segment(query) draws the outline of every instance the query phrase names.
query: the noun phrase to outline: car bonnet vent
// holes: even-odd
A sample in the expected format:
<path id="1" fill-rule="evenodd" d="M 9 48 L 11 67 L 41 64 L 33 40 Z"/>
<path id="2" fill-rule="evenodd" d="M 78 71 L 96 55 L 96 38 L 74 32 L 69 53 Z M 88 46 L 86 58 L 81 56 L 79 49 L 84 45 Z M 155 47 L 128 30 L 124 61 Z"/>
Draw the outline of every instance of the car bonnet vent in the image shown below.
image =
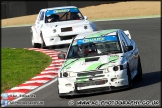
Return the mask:
<path id="1" fill-rule="evenodd" d="M 101 57 L 96 57 L 94 58 L 87 58 L 86 57 L 85 62 L 98 61 L 98 59 Z"/>

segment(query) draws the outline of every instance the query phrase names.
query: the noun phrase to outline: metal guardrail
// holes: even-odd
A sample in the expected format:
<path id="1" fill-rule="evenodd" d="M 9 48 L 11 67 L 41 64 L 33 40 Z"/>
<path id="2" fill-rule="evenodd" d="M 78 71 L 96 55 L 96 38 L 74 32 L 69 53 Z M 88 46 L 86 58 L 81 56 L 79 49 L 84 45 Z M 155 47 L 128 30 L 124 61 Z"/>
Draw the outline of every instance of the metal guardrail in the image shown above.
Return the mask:
<path id="1" fill-rule="evenodd" d="M 40 9 L 45 8 L 55 7 L 60 6 L 78 6 L 76 7 L 81 8 L 83 7 L 96 5 L 112 3 L 118 2 L 120 1 L 38 1 L 40 2 L 36 1 L 2 1 L 1 4 L 1 19 L 4 19 L 9 18 L 22 16 L 29 15 L 37 14 L 40 10 Z M 121 0 L 120 2 L 122 2 Z"/>

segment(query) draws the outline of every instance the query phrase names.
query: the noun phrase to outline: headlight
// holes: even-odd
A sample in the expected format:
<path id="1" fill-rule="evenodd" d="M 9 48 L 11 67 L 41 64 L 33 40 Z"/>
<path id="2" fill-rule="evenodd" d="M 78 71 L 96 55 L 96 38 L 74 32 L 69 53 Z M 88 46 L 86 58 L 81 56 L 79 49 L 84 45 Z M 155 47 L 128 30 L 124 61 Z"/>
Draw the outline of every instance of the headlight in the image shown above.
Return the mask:
<path id="1" fill-rule="evenodd" d="M 72 72 L 64 72 L 63 75 L 65 77 L 76 77 L 76 73 Z"/>
<path id="2" fill-rule="evenodd" d="M 111 66 L 107 67 L 107 70 L 106 68 L 107 72 L 115 71 L 122 70 L 123 70 L 123 65 L 119 65 L 115 66 Z M 106 72 L 106 71 L 105 70 L 105 72 Z"/>
<path id="3" fill-rule="evenodd" d="M 76 77 L 76 74 L 73 72 L 69 72 L 69 77 Z"/>

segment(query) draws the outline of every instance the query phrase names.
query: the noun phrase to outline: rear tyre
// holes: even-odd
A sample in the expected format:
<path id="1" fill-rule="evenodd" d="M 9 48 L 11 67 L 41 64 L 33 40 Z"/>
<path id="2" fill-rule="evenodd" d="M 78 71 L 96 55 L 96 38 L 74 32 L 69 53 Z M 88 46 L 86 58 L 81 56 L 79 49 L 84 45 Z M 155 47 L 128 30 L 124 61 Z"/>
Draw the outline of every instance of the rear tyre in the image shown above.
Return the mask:
<path id="1" fill-rule="evenodd" d="M 45 42 L 44 42 L 42 33 L 40 33 L 40 36 L 42 40 L 41 48 L 43 49 L 45 46 Z"/>
<path id="2" fill-rule="evenodd" d="M 129 65 L 127 65 L 127 69 L 128 81 L 128 89 L 131 89 L 132 87 L 132 81 L 131 76 L 131 72 L 129 68 Z"/>
<path id="3" fill-rule="evenodd" d="M 138 80 L 142 80 L 142 64 L 141 66 L 140 56 L 138 59 L 138 70 L 137 68 L 138 72 L 136 77 Z"/>

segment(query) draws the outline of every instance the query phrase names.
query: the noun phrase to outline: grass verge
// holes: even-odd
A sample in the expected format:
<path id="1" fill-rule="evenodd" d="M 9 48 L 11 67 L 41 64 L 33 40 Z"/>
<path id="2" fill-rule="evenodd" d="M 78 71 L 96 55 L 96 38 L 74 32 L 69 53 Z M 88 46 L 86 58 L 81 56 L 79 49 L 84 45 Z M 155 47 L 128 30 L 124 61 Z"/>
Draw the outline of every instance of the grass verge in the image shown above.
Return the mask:
<path id="1" fill-rule="evenodd" d="M 14 49 L 8 48 L 1 48 L 1 64 L 2 62 L 1 69 L 1 93 L 5 92 L 4 91 L 12 88 L 19 85 L 19 84 L 23 83 L 31 78 L 35 76 L 43 70 L 48 66 L 49 66 L 52 61 L 50 57 L 47 55 L 40 52 L 35 51 L 31 50 L 29 50 L 21 48 Z"/>

